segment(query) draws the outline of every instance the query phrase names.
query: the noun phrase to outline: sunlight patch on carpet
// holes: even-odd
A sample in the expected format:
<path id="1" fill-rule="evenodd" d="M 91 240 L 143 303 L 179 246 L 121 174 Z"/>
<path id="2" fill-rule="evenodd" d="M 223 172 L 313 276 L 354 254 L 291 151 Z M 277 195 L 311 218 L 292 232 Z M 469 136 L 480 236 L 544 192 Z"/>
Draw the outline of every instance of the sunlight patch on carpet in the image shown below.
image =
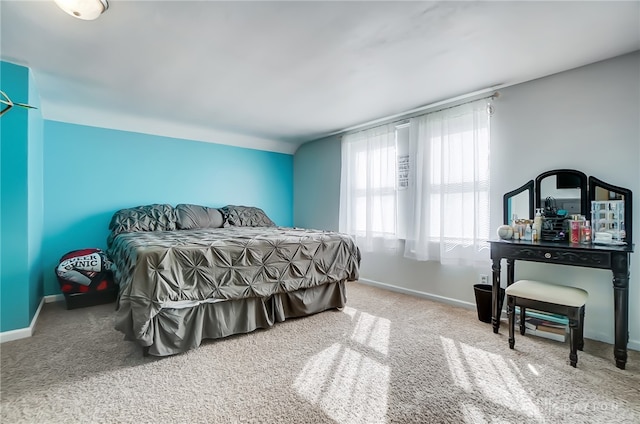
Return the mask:
<path id="1" fill-rule="evenodd" d="M 535 404 L 521 382 L 523 378 L 519 369 L 513 362 L 509 363 L 501 356 L 442 336 L 440 338 L 454 384 L 467 392 L 478 391 L 490 402 L 536 419 L 542 419 L 541 411 Z M 470 423 L 487 422 L 481 410 L 472 405 L 462 404 L 461 409 L 465 417 L 465 421 Z M 534 373 L 538 374 L 534 367 L 529 364 L 529 369 Z"/>
<path id="2" fill-rule="evenodd" d="M 355 341 L 372 348 L 384 355 L 388 355 L 388 346 L 390 334 L 390 321 L 387 319 L 375 316 L 367 313 L 361 312 L 358 317 L 357 322 L 352 334 L 351 338 Z"/>
<path id="3" fill-rule="evenodd" d="M 351 307 L 347 306 L 345 306 L 342 311 L 345 314 L 351 317 L 352 319 L 356 317 L 355 316 L 357 312 L 357 310 Z"/>
<path id="4" fill-rule="evenodd" d="M 497 404 L 533 418 L 542 419 L 542 413 L 532 400 L 517 376 L 503 357 L 463 343 L 459 343 L 468 369 L 476 388 L 484 395 L 486 399 Z"/>
<path id="5" fill-rule="evenodd" d="M 348 348 L 336 343 L 311 358 L 297 377 L 293 385 L 296 391 L 306 400 L 319 407 L 331 418 L 339 422 L 362 423 L 385 423 L 386 419 L 390 373 L 389 367 L 352 349 Z"/>
<path id="6" fill-rule="evenodd" d="M 463 364 L 462 359 L 455 345 L 455 342 L 451 339 L 440 336 L 440 337 L 451 374 L 455 385 L 468 392 L 472 391 L 472 387 Z"/>
<path id="7" fill-rule="evenodd" d="M 294 388 L 307 400 L 314 404 L 318 402 L 323 394 L 324 388 L 327 384 L 341 348 L 340 344 L 336 343 L 313 357 L 308 361 L 294 382 Z"/>
<path id="8" fill-rule="evenodd" d="M 389 366 L 369 356 L 372 349 L 384 356 L 388 356 L 390 329 L 391 321 L 347 307 L 343 312 L 350 316 L 355 323 L 351 338 L 356 345 L 362 345 L 362 350 L 356 347 L 347 347 L 339 343 L 335 343 L 309 359 L 293 383 L 293 387 L 303 398 L 322 409 L 330 418 L 338 422 L 363 423 L 385 423 L 388 405 L 388 393 L 391 370 Z"/>
<path id="9" fill-rule="evenodd" d="M 483 424 L 488 422 L 484 415 L 483 411 L 478 407 L 470 403 L 462 403 L 461 408 L 464 418 L 464 423 L 475 424 Z"/>

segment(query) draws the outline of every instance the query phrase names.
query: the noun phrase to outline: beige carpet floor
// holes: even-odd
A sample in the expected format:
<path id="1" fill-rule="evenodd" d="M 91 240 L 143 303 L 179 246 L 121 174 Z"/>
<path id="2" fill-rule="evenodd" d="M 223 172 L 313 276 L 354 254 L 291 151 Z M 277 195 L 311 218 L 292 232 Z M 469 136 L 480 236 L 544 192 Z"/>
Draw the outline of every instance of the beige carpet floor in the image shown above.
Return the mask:
<path id="1" fill-rule="evenodd" d="M 46 304 L 31 338 L 5 343 L 0 346 L 1 423 L 392 423 L 640 423 L 640 352 L 630 351 L 627 371 L 615 368 L 612 346 L 587 339 L 584 352 L 580 352 L 577 370 L 568 365 L 568 344 L 527 336 L 516 336 L 516 350 L 509 350 L 505 325 L 497 336 L 488 325 L 477 320 L 476 312 L 349 282 L 347 308 L 281 323 L 270 329 L 205 343 L 196 350 L 166 358 L 142 357 L 141 350 L 113 329 L 114 304 L 66 311 L 63 303 Z"/>

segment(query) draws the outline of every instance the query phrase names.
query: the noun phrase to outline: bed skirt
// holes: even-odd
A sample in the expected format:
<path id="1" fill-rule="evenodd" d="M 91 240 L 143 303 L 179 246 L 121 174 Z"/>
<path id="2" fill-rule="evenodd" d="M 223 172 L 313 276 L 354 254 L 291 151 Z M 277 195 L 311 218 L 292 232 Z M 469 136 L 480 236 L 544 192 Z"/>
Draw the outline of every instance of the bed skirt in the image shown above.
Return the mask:
<path id="1" fill-rule="evenodd" d="M 268 328 L 289 318 L 301 317 L 332 309 L 345 307 L 346 301 L 345 280 L 286 293 L 275 294 L 267 298 L 250 298 L 212 303 L 204 303 L 193 307 L 177 309 L 169 308 L 162 309 L 151 321 L 144 340 L 137 339 L 119 322 L 116 327 L 125 333 L 125 339 L 136 342 L 142 346 L 144 353 L 156 356 L 166 356 L 180 353 L 199 347 L 203 339 L 215 339 L 237 334 L 248 333 L 261 328 Z"/>

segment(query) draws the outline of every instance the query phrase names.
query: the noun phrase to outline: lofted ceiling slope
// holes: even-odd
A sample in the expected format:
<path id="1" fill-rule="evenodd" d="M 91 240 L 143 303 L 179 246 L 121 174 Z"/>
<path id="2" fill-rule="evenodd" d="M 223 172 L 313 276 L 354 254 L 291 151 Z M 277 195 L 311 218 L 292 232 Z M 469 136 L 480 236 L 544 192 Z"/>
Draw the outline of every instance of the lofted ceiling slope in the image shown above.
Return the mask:
<path id="1" fill-rule="evenodd" d="M 81 21 L 68 16 L 51 1 L 0 1 L 0 6 L 0 59 L 31 68 L 40 92 L 43 117 L 47 119 L 292 153 L 302 143 L 356 125 L 490 87 L 520 83 L 609 58 L 640 49 L 640 1 L 500 2 L 260 1 L 134 1 L 110 0 L 110 7 L 97 21 Z"/>

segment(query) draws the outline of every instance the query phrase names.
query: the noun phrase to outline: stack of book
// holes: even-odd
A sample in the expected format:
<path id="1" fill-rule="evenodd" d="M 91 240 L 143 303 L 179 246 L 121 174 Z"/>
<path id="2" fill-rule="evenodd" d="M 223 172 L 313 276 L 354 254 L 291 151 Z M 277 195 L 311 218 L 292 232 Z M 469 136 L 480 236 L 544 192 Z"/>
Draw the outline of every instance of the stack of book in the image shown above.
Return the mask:
<path id="1" fill-rule="evenodd" d="M 566 341 L 569 328 L 568 327 L 568 320 L 565 316 L 532 310 L 527 309 L 525 312 L 525 320 L 526 334 L 534 335 L 562 342 Z M 517 317 L 516 326 L 517 328 L 519 325 L 519 316 L 520 312 L 517 306 L 515 312 Z"/>

